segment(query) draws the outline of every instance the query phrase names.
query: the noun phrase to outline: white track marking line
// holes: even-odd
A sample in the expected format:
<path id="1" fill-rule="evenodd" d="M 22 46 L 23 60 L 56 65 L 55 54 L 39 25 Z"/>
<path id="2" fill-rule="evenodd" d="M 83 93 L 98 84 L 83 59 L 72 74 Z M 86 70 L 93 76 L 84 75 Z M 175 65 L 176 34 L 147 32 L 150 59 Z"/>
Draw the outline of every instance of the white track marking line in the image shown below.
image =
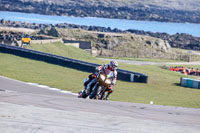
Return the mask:
<path id="1" fill-rule="evenodd" d="M 32 83 L 21 81 L 15 79 L 7 78 L 9 77 L 0 76 L 2 78 L 10 80 L 17 82 L 26 84 L 38 87 L 50 90 L 60 92 L 60 93 L 71 94 L 77 96 L 79 95 L 76 93 L 70 92 L 72 91 L 67 91 L 56 88 L 52 88 L 48 86 L 44 85 L 41 85 L 37 83 Z"/>

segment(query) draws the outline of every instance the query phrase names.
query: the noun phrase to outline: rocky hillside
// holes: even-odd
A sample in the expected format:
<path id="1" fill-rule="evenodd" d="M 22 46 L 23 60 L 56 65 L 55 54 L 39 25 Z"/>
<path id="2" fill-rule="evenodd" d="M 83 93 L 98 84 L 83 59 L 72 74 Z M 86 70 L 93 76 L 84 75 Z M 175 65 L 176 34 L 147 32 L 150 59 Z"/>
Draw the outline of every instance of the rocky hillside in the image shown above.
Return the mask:
<path id="1" fill-rule="evenodd" d="M 86 26 L 70 24 L 65 24 L 67 23 L 61 24 L 51 25 L 45 24 L 27 23 L 18 22 L 12 21 L 0 20 L 0 26 L 5 27 L 11 27 L 24 28 L 28 28 L 32 29 L 41 30 L 41 31 L 46 28 L 52 29 L 50 28 L 53 27 L 61 28 L 76 29 L 82 29 L 88 31 L 100 31 L 116 33 L 133 33 L 139 35 L 151 36 L 152 37 L 159 38 L 168 42 L 169 42 L 170 46 L 174 48 L 178 48 L 192 50 L 200 50 L 200 39 L 199 37 L 195 37 L 187 34 L 179 34 L 171 35 L 164 33 L 159 33 L 147 32 L 136 30 L 131 30 L 123 31 L 118 29 L 114 29 L 102 27 L 92 26 Z M 51 32 L 45 33 L 46 35 L 50 34 L 50 36 L 58 37 L 59 35 L 58 33 L 54 32 L 53 33 L 55 34 L 51 34 Z"/>
<path id="2" fill-rule="evenodd" d="M 67 40 L 71 40 L 91 42 L 92 46 L 92 50 L 94 55 L 103 56 L 127 57 L 144 58 L 149 58 L 170 59 L 183 60 L 187 61 L 189 57 L 189 53 L 183 52 L 179 50 L 176 51 L 172 49 L 168 42 L 162 39 L 157 38 L 143 35 L 138 35 L 130 33 L 124 32 L 119 33 L 109 32 L 105 32 L 91 31 L 78 28 L 63 28 L 63 24 L 58 26 L 46 25 L 47 27 L 36 30 L 31 34 L 32 40 L 55 38 L 59 37 Z M 13 45 L 18 43 L 17 41 L 21 39 L 22 36 L 28 36 L 30 35 L 22 32 L 23 31 L 15 30 L 18 32 L 7 31 L 8 27 L 1 27 L 2 31 L 0 34 L 0 43 L 4 43 Z M 29 24 L 30 27 L 40 27 L 39 25 Z M 192 60 L 196 60 L 200 59 L 199 57 L 196 57 Z M 20 26 L 18 21 L 18 27 Z M 13 21 L 9 23 L 14 23 Z M 60 26 L 62 28 L 57 28 Z M 92 29 L 96 29 L 91 27 L 90 27 Z"/>
<path id="3" fill-rule="evenodd" d="M 193 50 L 200 50 L 200 39 L 199 37 L 195 37 L 191 35 L 182 33 L 180 35 L 179 33 L 172 35 L 170 35 L 166 33 L 159 33 L 147 32 L 136 30 L 127 30 L 127 32 L 134 33 L 136 34 L 149 36 L 163 39 L 164 40 L 168 41 L 171 46 L 171 47 L 184 49 Z"/>
<path id="4" fill-rule="evenodd" d="M 191 60 L 195 60 L 195 61 L 200 59 L 199 56 L 194 55 L 190 57 L 189 53 L 188 53 L 184 51 L 171 49 L 171 47 L 168 42 L 162 39 L 157 38 L 148 36 L 132 34 L 130 33 L 119 33 L 101 32 L 91 31 L 80 29 L 74 28 L 76 29 L 50 27 L 46 27 L 48 28 L 42 29 L 39 33 L 39 34 L 51 36 L 56 36 L 61 37 L 67 40 L 76 40 L 90 42 L 92 43 L 92 48 L 93 54 L 98 56 L 123 57 L 145 58 L 173 59 L 174 60 L 182 60 L 186 61 Z"/>
<path id="5" fill-rule="evenodd" d="M 40 31 L 39 34 L 46 35 L 52 35 L 52 36 L 56 35 L 57 37 L 61 37 L 67 40 L 75 40 L 91 42 L 92 44 L 93 50 L 97 51 L 96 52 L 96 55 L 103 56 L 113 56 L 132 57 L 137 57 L 144 58 L 148 57 L 155 58 L 168 58 L 166 59 L 172 58 L 169 53 L 171 48 L 168 42 L 161 39 L 145 36 L 138 35 L 127 33 L 110 33 L 89 31 L 80 29 L 71 29 L 61 28 L 49 27 Z"/>
<path id="6" fill-rule="evenodd" d="M 155 21 L 176 22 L 183 22 L 200 23 L 200 2 L 197 0 L 142 0 L 144 1 L 136 0 L 73 0 L 55 0 L 57 1 L 49 0 L 0 0 L 0 11 L 14 11 L 32 13 L 44 14 L 57 15 L 76 16 L 83 17 L 93 17 L 116 18 L 125 19 L 144 20 Z"/>

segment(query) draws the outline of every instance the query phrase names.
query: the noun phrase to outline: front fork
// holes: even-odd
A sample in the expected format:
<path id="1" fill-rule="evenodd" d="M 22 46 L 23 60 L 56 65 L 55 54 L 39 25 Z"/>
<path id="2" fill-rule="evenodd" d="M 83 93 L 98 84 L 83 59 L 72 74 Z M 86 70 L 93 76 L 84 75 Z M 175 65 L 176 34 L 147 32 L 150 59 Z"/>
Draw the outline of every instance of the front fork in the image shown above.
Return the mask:
<path id="1" fill-rule="evenodd" d="M 96 78 L 95 78 L 90 82 L 88 82 L 90 83 L 86 86 L 85 91 L 87 95 L 89 95 L 91 90 L 91 86 L 95 81 L 96 83 Z M 94 87 L 93 86 L 93 88 L 94 88 Z"/>
<path id="2" fill-rule="evenodd" d="M 99 82 L 98 81 L 92 89 L 92 93 L 91 91 L 89 98 L 92 99 L 96 97 L 97 95 L 98 90 L 99 86 Z"/>

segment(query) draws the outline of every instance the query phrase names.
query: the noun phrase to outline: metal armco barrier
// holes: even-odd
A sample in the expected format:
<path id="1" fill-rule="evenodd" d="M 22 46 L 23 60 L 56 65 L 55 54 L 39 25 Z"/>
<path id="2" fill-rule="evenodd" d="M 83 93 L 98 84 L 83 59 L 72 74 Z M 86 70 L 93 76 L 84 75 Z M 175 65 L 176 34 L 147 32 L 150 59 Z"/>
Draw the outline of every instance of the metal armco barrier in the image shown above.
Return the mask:
<path id="1" fill-rule="evenodd" d="M 187 78 L 182 77 L 180 80 L 181 87 L 182 86 L 192 88 L 200 89 L 200 80 L 198 80 Z"/>
<path id="2" fill-rule="evenodd" d="M 0 52 L 5 53 L 12 54 L 18 56 L 35 60 L 42 61 L 49 63 L 58 65 L 62 66 L 67 67 L 78 70 L 91 73 L 94 72 L 96 67 L 100 65 L 98 64 L 96 64 L 82 61 L 65 57 L 51 54 L 33 50 L 21 48 L 22 47 L 18 47 L 2 44 L 0 44 Z M 118 69 L 118 80 L 120 80 L 130 82 L 136 82 L 147 83 L 148 81 L 148 76 L 147 76 L 143 74 L 129 71 L 120 69 Z"/>

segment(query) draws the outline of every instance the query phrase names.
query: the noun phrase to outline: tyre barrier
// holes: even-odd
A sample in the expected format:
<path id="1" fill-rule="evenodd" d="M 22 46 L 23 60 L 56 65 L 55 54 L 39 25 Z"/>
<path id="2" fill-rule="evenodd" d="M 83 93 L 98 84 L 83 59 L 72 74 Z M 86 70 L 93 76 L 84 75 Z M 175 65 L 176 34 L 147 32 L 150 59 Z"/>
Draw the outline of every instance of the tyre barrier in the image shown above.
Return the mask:
<path id="1" fill-rule="evenodd" d="M 101 65 L 97 64 L 91 63 L 74 59 L 69 58 L 61 56 L 51 54 L 33 50 L 23 48 L 4 44 L 0 44 L 0 52 L 4 53 L 11 54 L 18 56 L 35 60 L 42 61 L 49 63 L 66 67 L 74 69 L 81 71 L 87 72 L 91 73 L 94 72 L 96 67 Z M 117 79 L 122 81 L 133 82 L 148 83 L 148 76 L 145 75 L 140 73 L 134 72 L 129 71 L 121 69 L 118 69 L 118 75 Z"/>
<path id="2" fill-rule="evenodd" d="M 180 82 L 181 86 L 192 88 L 195 88 L 200 89 L 200 80 L 198 80 L 187 78 L 181 77 Z"/>

